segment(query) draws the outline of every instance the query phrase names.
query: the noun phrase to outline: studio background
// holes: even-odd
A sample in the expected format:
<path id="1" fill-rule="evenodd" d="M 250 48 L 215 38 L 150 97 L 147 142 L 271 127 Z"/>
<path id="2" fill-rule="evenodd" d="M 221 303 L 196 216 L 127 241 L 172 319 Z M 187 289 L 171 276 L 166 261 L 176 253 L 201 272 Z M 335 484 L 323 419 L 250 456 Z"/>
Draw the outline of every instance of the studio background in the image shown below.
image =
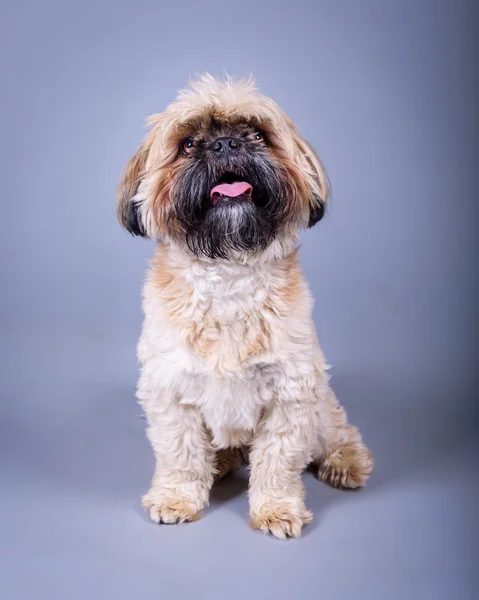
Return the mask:
<path id="1" fill-rule="evenodd" d="M 478 11 L 473 0 L 262 1 L 82 1 L 6 2 L 1 7 L 1 226 L 0 595 L 7 600 L 159 597 L 168 599 L 207 598 L 369 600 L 472 598 L 477 518 L 477 272 L 477 98 L 474 63 Z M 323 158 L 334 190 L 326 218 L 302 238 L 301 261 L 316 300 L 314 315 L 323 349 L 333 367 L 333 387 L 374 454 L 378 465 L 368 488 L 358 493 L 337 492 L 305 474 L 309 507 L 316 513 L 302 540 L 282 543 L 250 530 L 247 517 L 246 472 L 228 478 L 214 489 L 211 505 L 200 522 L 176 527 L 155 526 L 143 515 L 139 500 L 148 487 L 154 463 L 134 396 L 137 373 L 135 349 L 141 326 L 140 291 L 153 243 L 129 237 L 115 220 L 114 192 L 124 165 L 142 140 L 146 115 L 163 110 L 193 74 L 207 71 L 220 76 L 223 70 L 241 77 L 253 72 L 262 91 L 276 99 Z"/>

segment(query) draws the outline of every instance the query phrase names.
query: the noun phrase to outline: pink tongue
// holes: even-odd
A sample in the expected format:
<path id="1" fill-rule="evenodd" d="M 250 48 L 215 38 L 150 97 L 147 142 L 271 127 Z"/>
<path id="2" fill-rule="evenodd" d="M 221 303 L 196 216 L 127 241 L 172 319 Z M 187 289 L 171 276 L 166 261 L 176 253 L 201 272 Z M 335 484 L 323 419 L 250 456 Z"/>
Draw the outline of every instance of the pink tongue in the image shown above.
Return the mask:
<path id="1" fill-rule="evenodd" d="M 211 189 L 210 195 L 212 199 L 217 199 L 220 197 L 224 196 L 232 198 L 237 197 L 244 194 L 251 195 L 252 191 L 252 187 L 249 183 L 245 182 L 235 182 L 230 184 L 226 183 L 220 184 Z"/>

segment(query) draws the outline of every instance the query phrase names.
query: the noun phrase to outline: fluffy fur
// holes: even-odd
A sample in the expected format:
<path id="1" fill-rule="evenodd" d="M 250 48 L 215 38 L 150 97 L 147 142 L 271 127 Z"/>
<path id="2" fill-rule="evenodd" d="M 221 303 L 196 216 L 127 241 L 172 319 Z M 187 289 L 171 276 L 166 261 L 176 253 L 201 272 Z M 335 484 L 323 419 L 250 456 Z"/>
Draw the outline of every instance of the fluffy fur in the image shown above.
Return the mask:
<path id="1" fill-rule="evenodd" d="M 206 506 L 213 481 L 248 459 L 251 471 L 249 496 L 252 526 L 282 538 L 299 536 L 303 525 L 313 517 L 306 508 L 301 473 L 311 463 L 321 479 L 335 486 L 354 488 L 365 484 L 373 468 L 373 460 L 357 429 L 347 422 L 345 411 L 329 386 L 325 360 L 318 344 L 312 317 L 312 297 L 298 263 L 297 244 L 299 229 L 314 225 L 323 215 L 328 192 L 327 178 L 318 157 L 277 104 L 257 91 L 253 81 L 218 80 L 206 75 L 180 94 L 164 113 L 150 118 L 150 130 L 140 148 L 128 164 L 118 191 L 117 212 L 121 224 L 133 234 L 159 239 L 144 288 L 143 303 L 145 318 L 138 350 L 141 373 L 137 394 L 148 420 L 148 434 L 157 461 L 151 488 L 142 501 L 154 522 L 171 523 L 196 520 Z M 252 184 L 252 197 L 226 198 L 218 204 L 212 202 L 210 191 L 216 184 L 240 179 Z M 232 148 L 220 153 L 218 139 Z"/>

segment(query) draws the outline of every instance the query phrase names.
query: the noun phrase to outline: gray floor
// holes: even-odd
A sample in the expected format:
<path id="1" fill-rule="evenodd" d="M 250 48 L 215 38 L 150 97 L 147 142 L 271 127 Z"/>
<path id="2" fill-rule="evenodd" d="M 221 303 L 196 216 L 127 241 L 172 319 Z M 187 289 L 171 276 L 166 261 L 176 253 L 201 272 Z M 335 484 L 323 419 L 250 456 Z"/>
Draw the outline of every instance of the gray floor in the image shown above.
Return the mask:
<path id="1" fill-rule="evenodd" d="M 4 600 L 130 600 L 134 598 L 264 600 L 467 600 L 477 591 L 478 422 L 477 333 L 477 98 L 474 59 L 478 5 L 474 0 L 348 0 L 242 1 L 240 5 L 226 0 L 163 2 L 158 0 L 26 1 L 1 5 L 0 216 L 0 597 Z M 367 489 L 357 493 L 335 492 L 306 473 L 307 501 L 316 516 L 300 541 L 279 542 L 249 529 L 247 516 L 246 472 L 227 478 L 214 489 L 211 505 L 201 522 L 180 526 L 154 526 L 142 513 L 138 501 L 148 486 L 153 465 L 134 391 L 137 374 L 135 347 L 141 322 L 140 288 L 152 244 L 126 236 L 114 219 L 114 191 L 122 167 L 141 140 L 144 116 L 162 109 L 192 74 L 206 70 L 218 74 L 224 69 L 240 76 L 253 71 L 262 89 L 280 102 L 323 157 L 333 185 L 333 200 L 324 221 L 302 238 L 301 260 L 316 300 L 314 316 L 324 351 L 333 366 L 333 386 L 377 458 L 377 469 Z"/>

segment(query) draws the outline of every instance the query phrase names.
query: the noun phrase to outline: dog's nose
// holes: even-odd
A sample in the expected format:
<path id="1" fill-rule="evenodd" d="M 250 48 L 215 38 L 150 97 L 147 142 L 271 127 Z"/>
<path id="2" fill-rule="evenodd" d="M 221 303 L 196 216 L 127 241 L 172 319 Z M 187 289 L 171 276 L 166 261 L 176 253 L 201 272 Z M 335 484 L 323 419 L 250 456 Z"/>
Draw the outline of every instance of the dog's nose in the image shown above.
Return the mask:
<path id="1" fill-rule="evenodd" d="M 236 150 L 239 145 L 239 141 L 233 138 L 222 137 L 215 140 L 212 146 L 213 151 L 219 154 L 222 154 Z"/>

